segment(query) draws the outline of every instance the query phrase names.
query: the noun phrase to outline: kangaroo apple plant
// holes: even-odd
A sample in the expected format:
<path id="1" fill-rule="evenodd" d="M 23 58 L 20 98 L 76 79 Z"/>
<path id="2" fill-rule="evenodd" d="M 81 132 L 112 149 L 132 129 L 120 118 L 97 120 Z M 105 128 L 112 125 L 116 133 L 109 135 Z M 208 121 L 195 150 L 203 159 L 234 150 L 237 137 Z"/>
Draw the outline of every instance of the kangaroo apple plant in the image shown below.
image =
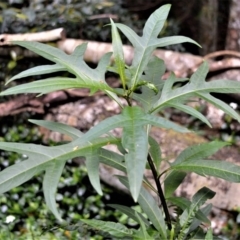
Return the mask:
<path id="1" fill-rule="evenodd" d="M 52 77 L 16 86 L 3 91 L 0 95 L 3 96 L 12 94 L 29 93 L 46 94 L 54 91 L 72 88 L 88 88 L 91 94 L 97 91 L 102 91 L 120 105 L 121 114 L 110 117 L 104 120 L 85 133 L 65 124 L 46 121 L 29 120 L 34 123 L 70 136 L 73 140 L 59 146 L 48 147 L 40 145 L 9 142 L 0 142 L 0 149 L 25 154 L 28 158 L 9 167 L 0 172 L 0 190 L 1 194 L 27 181 L 39 172 L 44 172 L 43 188 L 46 204 L 61 224 L 67 224 L 61 217 L 56 204 L 55 197 L 59 180 L 67 160 L 80 156 L 84 157 L 90 181 L 98 194 L 104 194 L 101 189 L 98 165 L 103 163 L 126 173 L 126 177 L 118 176 L 119 180 L 127 187 L 134 201 L 139 203 L 146 216 L 126 206 L 112 205 L 115 209 L 119 210 L 140 224 L 138 229 L 128 228 L 120 223 L 89 219 L 82 219 L 79 227 L 80 231 L 84 225 L 86 229 L 99 231 L 105 236 L 123 239 L 213 239 L 210 223 L 207 217 L 211 209 L 211 204 L 205 204 L 207 200 L 212 198 L 216 194 L 208 188 L 204 187 L 197 191 L 191 200 L 173 196 L 174 192 L 184 179 L 188 171 L 204 176 L 212 176 L 235 182 L 240 182 L 240 166 L 227 162 L 215 160 L 206 159 L 228 143 L 215 141 L 210 143 L 205 143 L 187 148 L 163 171 L 162 166 L 161 147 L 149 134 L 152 126 L 170 129 L 180 132 L 189 132 L 189 130 L 162 117 L 158 114 L 166 108 L 175 108 L 195 117 L 210 126 L 209 121 L 199 112 L 186 103 L 194 98 L 204 99 L 219 108 L 240 122 L 240 117 L 234 110 L 225 103 L 215 97 L 210 93 L 240 93 L 240 82 L 227 80 L 205 81 L 208 70 L 208 62 L 203 62 L 196 72 L 188 79 L 178 78 L 172 73 L 167 80 L 161 80 L 165 70 L 164 61 L 152 55 L 156 48 L 186 42 L 198 45 L 195 41 L 183 36 L 177 36 L 158 38 L 159 34 L 163 27 L 171 6 L 167 4 L 156 10 L 149 18 L 144 27 L 142 36 L 138 36 L 131 28 L 119 23 L 115 23 L 110 19 L 112 34 L 113 53 L 108 53 L 103 56 L 94 70 L 82 60 L 87 47 L 87 43 L 77 46 L 73 53 L 69 55 L 54 47 L 36 42 L 15 41 L 13 43 L 28 49 L 51 61 L 53 64 L 34 67 L 20 73 L 12 78 L 8 82 L 25 77 L 65 71 L 70 72 L 72 77 Z M 119 31 L 125 35 L 131 43 L 134 49 L 134 57 L 130 67 L 125 63 L 122 43 Z M 112 88 L 105 80 L 105 74 L 108 70 L 118 74 L 123 88 Z M 144 177 L 144 172 L 147 166 L 151 169 L 156 185 L 152 186 Z M 122 137 L 115 137 L 107 133 L 116 128 L 122 128 Z M 146 185 L 155 191 L 160 199 L 161 206 L 146 189 Z M 116 153 L 102 147 L 111 144 L 116 145 L 121 153 Z M 171 216 L 169 212 L 169 205 L 175 205 L 177 215 Z M 209 228 L 205 233 L 201 226 L 202 222 L 208 224 Z M 114 57 L 114 64 L 110 65 L 110 56 Z M 126 99 L 126 106 L 123 106 L 121 99 Z M 87 232 L 82 230 L 82 237 Z"/>

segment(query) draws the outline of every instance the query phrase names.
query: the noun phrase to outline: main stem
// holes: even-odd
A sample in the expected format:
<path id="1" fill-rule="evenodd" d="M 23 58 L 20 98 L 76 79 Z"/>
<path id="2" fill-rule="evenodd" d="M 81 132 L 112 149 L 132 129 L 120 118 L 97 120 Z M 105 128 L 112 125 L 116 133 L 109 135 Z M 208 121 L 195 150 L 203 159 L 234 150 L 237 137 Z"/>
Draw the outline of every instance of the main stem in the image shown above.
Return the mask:
<path id="1" fill-rule="evenodd" d="M 168 229 L 171 230 L 172 228 L 170 215 L 168 209 L 166 202 L 161 185 L 159 180 L 157 171 L 156 170 L 155 166 L 151 157 L 149 153 L 147 159 L 150 167 L 153 174 L 154 180 L 157 187 L 158 194 L 165 214 L 165 218 L 167 223 Z"/>

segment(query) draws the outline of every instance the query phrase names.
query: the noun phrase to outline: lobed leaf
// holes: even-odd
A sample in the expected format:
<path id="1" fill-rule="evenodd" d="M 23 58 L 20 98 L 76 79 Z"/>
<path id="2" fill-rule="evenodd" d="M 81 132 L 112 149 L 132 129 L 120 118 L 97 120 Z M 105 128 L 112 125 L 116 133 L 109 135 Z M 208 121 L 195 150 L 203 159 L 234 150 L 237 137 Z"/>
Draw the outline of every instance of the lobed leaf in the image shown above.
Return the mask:
<path id="1" fill-rule="evenodd" d="M 110 57 L 112 53 L 106 53 L 101 59 L 98 64 L 97 68 L 93 69 L 88 66 L 85 62 L 83 58 L 87 47 L 87 43 L 77 46 L 71 56 L 58 49 L 42 43 L 34 42 L 14 41 L 15 44 L 25 47 L 30 50 L 42 56 L 47 59 L 56 63 L 55 65 L 49 65 L 36 67 L 23 72 L 17 75 L 9 80 L 11 81 L 18 78 L 39 74 L 43 74 L 51 72 L 63 71 L 64 70 L 69 72 L 76 76 L 76 78 L 61 78 L 63 77 L 50 78 L 31 83 L 29 83 L 14 87 L 3 92 L 0 95 L 5 95 L 23 93 L 37 93 L 44 94 L 49 92 L 71 88 L 90 88 L 91 92 L 98 90 L 108 91 L 113 91 L 111 87 L 109 87 L 105 81 L 105 74 L 110 61 Z M 116 95 L 114 99 L 117 99 Z"/>
<path id="2" fill-rule="evenodd" d="M 31 144 L 26 144 L 6 142 L 0 142 L 0 149 L 10 151 L 16 152 L 22 154 L 26 154 L 28 157 L 28 159 L 21 162 L 15 164 L 7 168 L 0 172 L 0 194 L 5 192 L 13 188 L 18 186 L 27 181 L 35 175 L 40 172 L 46 170 L 46 181 L 51 180 L 52 183 L 51 190 L 45 181 L 44 185 L 45 189 L 44 190 L 46 198 L 48 205 L 58 219 L 60 220 L 60 217 L 53 202 L 56 185 L 58 179 L 61 171 L 61 169 L 67 160 L 75 157 L 82 156 L 86 156 L 93 151 L 91 149 L 98 149 L 105 145 L 109 143 L 115 143 L 120 140 L 118 140 L 115 138 L 103 138 L 95 139 L 91 141 L 82 137 L 80 146 L 75 145 L 76 141 L 66 144 L 54 147 L 47 147 L 39 145 Z M 55 176 L 50 175 L 54 172 Z M 106 151 L 102 152 L 103 156 Z"/>
<path id="3" fill-rule="evenodd" d="M 207 62 L 203 62 L 203 63 L 194 74 L 190 77 L 190 82 L 181 87 L 173 88 L 173 84 L 178 81 L 173 74 L 165 82 L 160 99 L 156 102 L 151 111 L 152 112 L 168 107 L 170 107 L 174 105 L 182 107 L 181 104 L 185 102 L 188 99 L 192 97 L 200 97 L 213 104 L 221 109 L 227 113 L 232 117 L 240 121 L 240 116 L 229 106 L 223 102 L 217 99 L 210 95 L 211 92 L 218 93 L 240 93 L 240 83 L 235 81 L 227 80 L 217 80 L 208 82 L 204 81 L 208 72 L 208 66 Z M 195 111 L 189 111 L 189 108 L 181 109 L 185 111 L 187 110 L 189 114 L 199 118 L 200 117 L 207 123 L 203 116 L 199 115 L 197 116 Z"/>
<path id="4" fill-rule="evenodd" d="M 171 44 L 175 44 L 180 43 L 184 41 L 195 43 L 194 41 L 187 38 L 179 37 L 171 38 L 163 40 L 157 38 L 159 33 L 162 29 L 167 18 L 170 8 L 171 4 L 166 4 L 155 11 L 148 19 L 144 27 L 143 32 L 143 36 L 139 37 L 133 30 L 126 26 L 122 24 L 115 24 L 123 33 L 127 37 L 134 47 L 134 56 L 132 64 L 131 69 L 133 73 L 131 81 L 131 87 L 134 88 L 138 83 L 150 59 L 153 52 L 157 46 L 164 46 L 165 43 Z"/>

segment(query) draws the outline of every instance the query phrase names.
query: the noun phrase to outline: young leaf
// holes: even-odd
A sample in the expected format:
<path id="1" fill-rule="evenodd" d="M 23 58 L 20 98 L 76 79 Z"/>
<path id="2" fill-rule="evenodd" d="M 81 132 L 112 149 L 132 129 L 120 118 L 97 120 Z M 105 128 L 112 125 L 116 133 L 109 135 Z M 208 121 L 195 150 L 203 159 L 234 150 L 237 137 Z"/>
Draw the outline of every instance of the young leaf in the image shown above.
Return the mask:
<path id="1" fill-rule="evenodd" d="M 123 86 L 124 90 L 126 89 L 126 84 L 125 67 L 125 63 L 123 49 L 122 42 L 119 33 L 115 24 L 110 18 L 112 30 L 112 38 L 113 52 L 114 58 L 118 72 L 119 75 Z"/>
<path id="2" fill-rule="evenodd" d="M 208 199 L 212 199 L 215 195 L 216 193 L 209 189 L 205 187 L 203 187 L 196 193 L 194 195 L 192 199 L 192 203 L 191 206 L 189 206 L 188 216 L 190 217 L 190 215 L 195 214 L 199 209 Z M 184 217 L 180 218 L 180 223 L 183 222 L 187 223 L 187 220 L 184 220 Z M 184 215 L 185 214 L 181 215 L 184 216 Z"/>
<path id="3" fill-rule="evenodd" d="M 170 9 L 171 4 L 166 4 L 158 9 L 150 16 L 145 25 L 143 31 L 143 36 L 139 37 L 133 30 L 126 26 L 122 24 L 115 24 L 123 33 L 127 37 L 134 47 L 134 56 L 131 68 L 133 70 L 134 74 L 131 81 L 131 87 L 135 87 L 138 83 L 142 75 L 143 71 L 144 71 L 155 48 L 159 46 L 163 46 L 168 43 L 169 45 L 174 44 L 185 42 L 189 42 L 194 43 L 198 45 L 196 42 L 188 38 L 177 37 L 164 39 L 162 40 L 157 38 L 164 25 Z"/>
<path id="4" fill-rule="evenodd" d="M 190 233 L 194 231 L 202 222 L 207 223 L 210 227 L 211 223 L 210 221 L 207 217 L 210 213 L 212 208 L 212 204 L 209 204 L 204 207 L 198 210 L 198 212 L 196 214 L 196 219 L 193 220 L 190 226 L 188 234 L 189 233 Z"/>
<path id="5" fill-rule="evenodd" d="M 177 171 L 173 171 L 169 173 L 164 181 L 164 185 L 165 197 L 168 198 L 172 196 L 174 192 L 183 181 L 184 179 L 187 174 L 185 172 Z"/>
<path id="6" fill-rule="evenodd" d="M 158 230 L 162 238 L 163 239 L 167 239 L 166 225 L 164 219 L 161 209 L 158 206 L 156 202 L 150 193 L 143 187 L 142 186 L 140 192 L 139 196 L 138 201 L 145 214 L 147 215 L 149 219 L 157 230 Z M 120 176 L 118 176 L 119 180 L 128 188 L 129 188 L 129 184 L 126 177 Z"/>
<path id="7" fill-rule="evenodd" d="M 161 154 L 161 150 L 159 144 L 155 139 L 150 136 L 149 137 L 148 139 L 150 147 L 149 149 L 149 153 L 153 161 L 157 171 L 160 169 L 161 159 L 162 161 Z"/>
<path id="8" fill-rule="evenodd" d="M 213 198 L 215 194 L 215 192 L 214 192 L 209 189 L 205 187 L 204 187 L 198 191 L 193 197 L 192 200 L 192 204 L 186 209 L 184 211 L 180 217 L 180 219 L 179 217 L 181 227 L 182 227 L 179 234 L 178 239 L 184 239 L 188 232 L 190 228 L 192 222 L 196 214 L 200 207 L 201 206 L 206 202 L 206 200 Z"/>
<path id="9" fill-rule="evenodd" d="M 83 219 L 79 220 L 86 224 L 91 226 L 95 229 L 101 231 L 106 232 L 115 237 L 119 238 L 123 238 L 132 236 L 132 231 L 133 230 L 129 229 L 120 223 L 111 222 L 98 220 L 92 220 Z"/>
<path id="10" fill-rule="evenodd" d="M 141 79 L 151 83 L 156 87 L 158 92 L 157 94 L 153 94 L 153 90 L 149 88 L 146 86 L 142 86 L 141 89 L 142 93 L 140 94 L 135 93 L 133 94 L 133 98 L 140 102 L 142 105 L 145 111 L 148 112 L 152 107 L 155 102 L 159 99 L 161 95 L 161 91 L 164 84 L 164 82 L 161 78 L 163 74 L 164 74 L 166 70 L 165 65 L 163 60 L 155 56 L 152 56 L 144 72 L 145 76 L 144 74 Z"/>
<path id="11" fill-rule="evenodd" d="M 166 200 L 169 202 L 178 207 L 183 211 L 188 208 L 191 204 L 191 203 L 188 199 L 181 197 L 170 197 Z M 207 204 L 208 208 L 203 208 L 198 210 L 196 214 L 196 221 L 202 222 L 206 223 L 210 225 L 211 223 L 207 217 L 205 216 L 208 215 L 208 212 L 206 212 L 209 208 L 211 211 L 212 204 Z"/>

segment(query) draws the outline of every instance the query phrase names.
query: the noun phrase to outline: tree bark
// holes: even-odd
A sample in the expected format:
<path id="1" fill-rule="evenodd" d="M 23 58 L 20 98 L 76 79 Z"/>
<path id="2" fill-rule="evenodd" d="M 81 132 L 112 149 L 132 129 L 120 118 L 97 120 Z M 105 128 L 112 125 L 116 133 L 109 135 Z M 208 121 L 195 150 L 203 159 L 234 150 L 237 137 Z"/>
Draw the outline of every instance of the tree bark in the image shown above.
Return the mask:
<path id="1" fill-rule="evenodd" d="M 225 49 L 232 50 L 239 52 L 240 50 L 240 1 L 238 0 L 232 0 L 231 3 L 230 14 L 229 19 L 228 30 L 227 34 L 226 45 Z"/>
<path id="2" fill-rule="evenodd" d="M 31 41 L 48 42 L 55 41 L 61 39 L 65 39 L 65 30 L 62 28 L 57 28 L 59 29 L 55 29 L 47 31 L 35 33 L 16 34 L 0 34 L 0 46 L 3 45 L 11 45 L 13 44 L 12 41 Z"/>

